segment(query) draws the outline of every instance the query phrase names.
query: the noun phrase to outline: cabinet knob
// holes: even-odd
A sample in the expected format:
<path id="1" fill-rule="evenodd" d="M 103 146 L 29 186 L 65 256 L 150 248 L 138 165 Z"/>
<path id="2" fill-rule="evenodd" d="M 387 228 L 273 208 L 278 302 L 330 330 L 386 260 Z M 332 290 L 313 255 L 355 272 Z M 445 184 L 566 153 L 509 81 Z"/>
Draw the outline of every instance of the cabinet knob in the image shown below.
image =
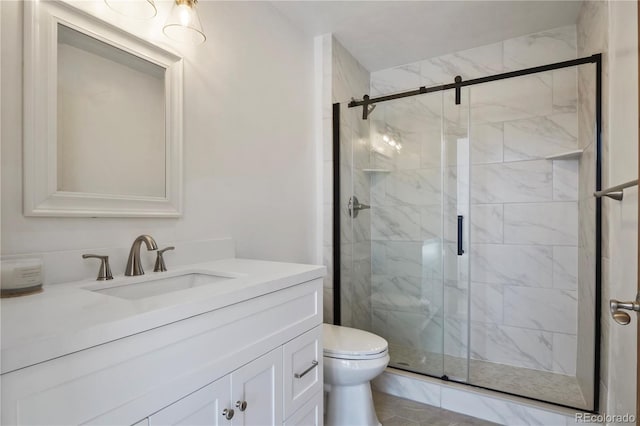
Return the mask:
<path id="1" fill-rule="evenodd" d="M 231 420 L 233 417 L 235 413 L 233 409 L 224 409 L 222 413 L 222 414 L 227 420 Z"/>
<path id="2" fill-rule="evenodd" d="M 247 406 L 247 402 L 245 401 L 237 401 L 235 405 L 235 407 L 239 409 L 239 411 L 243 412 L 246 410 Z"/>

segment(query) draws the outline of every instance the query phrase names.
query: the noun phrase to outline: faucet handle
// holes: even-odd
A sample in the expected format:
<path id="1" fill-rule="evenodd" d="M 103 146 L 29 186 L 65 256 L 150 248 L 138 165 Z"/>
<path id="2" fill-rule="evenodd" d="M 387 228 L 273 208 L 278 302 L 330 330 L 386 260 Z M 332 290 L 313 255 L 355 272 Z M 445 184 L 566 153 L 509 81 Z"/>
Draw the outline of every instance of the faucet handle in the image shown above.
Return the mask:
<path id="1" fill-rule="evenodd" d="M 174 250 L 175 248 L 174 246 L 170 246 L 163 249 L 157 250 L 157 255 L 155 264 L 154 268 L 154 272 L 163 272 L 167 271 L 166 265 L 164 261 L 164 257 L 163 256 L 164 252 L 171 250 Z"/>
<path id="2" fill-rule="evenodd" d="M 100 268 L 96 280 L 100 281 L 107 280 L 112 280 L 113 278 L 109 263 L 109 256 L 104 255 L 88 254 L 83 254 L 82 257 L 83 259 L 92 258 L 96 258 L 101 260 Z"/>

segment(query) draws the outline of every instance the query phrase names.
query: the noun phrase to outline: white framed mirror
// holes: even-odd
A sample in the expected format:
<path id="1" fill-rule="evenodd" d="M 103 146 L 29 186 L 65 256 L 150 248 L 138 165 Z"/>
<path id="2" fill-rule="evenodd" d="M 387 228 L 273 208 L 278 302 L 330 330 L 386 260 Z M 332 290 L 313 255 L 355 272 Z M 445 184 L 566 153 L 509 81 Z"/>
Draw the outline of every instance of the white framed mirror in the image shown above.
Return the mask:
<path id="1" fill-rule="evenodd" d="M 139 217 L 180 217 L 182 206 L 182 123 L 183 105 L 182 94 L 183 62 L 179 56 L 59 1 L 24 1 L 24 20 L 24 215 L 29 216 Z"/>

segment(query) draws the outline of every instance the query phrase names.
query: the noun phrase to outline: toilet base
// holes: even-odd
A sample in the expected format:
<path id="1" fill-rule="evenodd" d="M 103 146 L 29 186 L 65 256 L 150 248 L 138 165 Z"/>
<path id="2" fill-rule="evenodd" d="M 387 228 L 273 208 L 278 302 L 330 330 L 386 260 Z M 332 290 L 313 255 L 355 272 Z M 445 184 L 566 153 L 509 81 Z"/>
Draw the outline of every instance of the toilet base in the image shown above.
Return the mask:
<path id="1" fill-rule="evenodd" d="M 325 426 L 382 426 L 379 421 L 375 412 L 370 384 L 368 381 L 362 384 L 348 386 L 332 385 L 330 388 L 326 410 L 326 417 Z"/>

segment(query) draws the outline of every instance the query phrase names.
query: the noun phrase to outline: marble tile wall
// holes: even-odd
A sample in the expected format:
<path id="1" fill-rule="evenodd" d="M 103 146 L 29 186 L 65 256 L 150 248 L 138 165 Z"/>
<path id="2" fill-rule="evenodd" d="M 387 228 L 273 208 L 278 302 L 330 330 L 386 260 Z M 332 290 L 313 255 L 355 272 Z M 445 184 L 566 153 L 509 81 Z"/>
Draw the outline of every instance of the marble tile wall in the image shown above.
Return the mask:
<path id="1" fill-rule="evenodd" d="M 361 211 L 357 218 L 352 219 L 349 215 L 346 207 L 351 196 L 355 194 L 361 203 L 369 205 L 371 194 L 369 175 L 363 169 L 370 168 L 369 123 L 361 119 L 361 111 L 347 108 L 347 103 L 354 95 L 368 93 L 370 76 L 368 71 L 333 37 L 329 37 L 332 69 L 331 81 L 332 93 L 332 103 L 340 103 L 340 193 L 341 263 L 340 267 L 341 281 L 341 324 L 367 330 L 371 329 L 371 300 L 372 296 L 371 261 L 371 222 L 369 209 Z M 326 312 L 334 307 L 332 302 L 327 306 L 325 298 L 325 322 L 332 322 L 332 311 L 330 321 Z M 330 289 L 325 288 L 325 294 L 330 294 L 333 298 L 333 282 Z"/>
<path id="2" fill-rule="evenodd" d="M 315 59 L 320 63 L 315 65 L 321 69 L 321 77 L 320 90 L 322 114 L 322 231 L 323 240 L 322 255 L 323 264 L 327 267 L 327 273 L 323 282 L 323 318 L 325 322 L 333 323 L 333 277 L 334 273 L 333 256 L 333 160 L 332 128 L 333 124 L 332 116 L 333 86 L 332 82 L 333 70 L 332 45 L 332 36 L 328 34 L 314 38 Z"/>
<path id="3" fill-rule="evenodd" d="M 592 230 L 595 226 L 595 200 L 592 194 L 595 189 L 595 136 L 593 123 L 595 115 L 595 65 L 582 66 L 578 71 L 578 144 L 585 151 L 579 166 L 580 177 L 578 203 L 579 212 L 578 253 L 579 272 L 577 289 L 578 305 L 578 328 L 577 343 L 578 351 L 576 375 L 586 401 L 591 401 L 595 392 L 593 381 L 594 362 L 593 349 L 595 343 L 592 331 L 595 323 L 595 235 Z M 608 85 L 608 1 L 583 1 L 577 24 L 577 47 L 579 56 L 586 56 L 598 53 L 603 53 L 603 86 L 602 111 L 603 120 L 602 143 L 603 187 L 608 187 L 608 105 L 607 101 Z M 608 231 L 609 203 L 603 202 L 603 234 L 602 246 L 603 268 L 602 274 L 603 300 L 602 312 L 608 312 L 607 301 L 609 252 Z M 604 354 L 600 382 L 594 385 L 600 386 L 600 411 L 606 412 L 608 373 L 606 366 L 606 356 Z M 602 323 L 601 353 L 606 354 L 608 350 L 608 325 L 607 316 L 603 314 Z"/>
<path id="4" fill-rule="evenodd" d="M 582 160 L 546 160 L 547 156 L 579 148 L 578 77 L 576 69 L 565 69 L 495 82 L 464 89 L 462 105 L 455 106 L 451 93 L 437 93 L 380 104 L 371 116 L 371 166 L 388 171 L 371 175 L 372 304 L 373 330 L 393 342 L 465 358 L 469 339 L 472 358 L 570 375 L 576 374 L 578 301 L 579 189 L 583 179 Z M 466 79 L 577 58 L 576 26 L 568 26 L 372 73 L 371 93 L 377 95 L 454 81 L 455 74 Z M 471 216 L 467 239 L 471 245 L 464 256 L 455 256 L 455 215 Z M 402 142 L 402 150 L 388 149 L 382 136 L 391 134 Z M 470 176 L 464 176 L 470 162 Z"/>

